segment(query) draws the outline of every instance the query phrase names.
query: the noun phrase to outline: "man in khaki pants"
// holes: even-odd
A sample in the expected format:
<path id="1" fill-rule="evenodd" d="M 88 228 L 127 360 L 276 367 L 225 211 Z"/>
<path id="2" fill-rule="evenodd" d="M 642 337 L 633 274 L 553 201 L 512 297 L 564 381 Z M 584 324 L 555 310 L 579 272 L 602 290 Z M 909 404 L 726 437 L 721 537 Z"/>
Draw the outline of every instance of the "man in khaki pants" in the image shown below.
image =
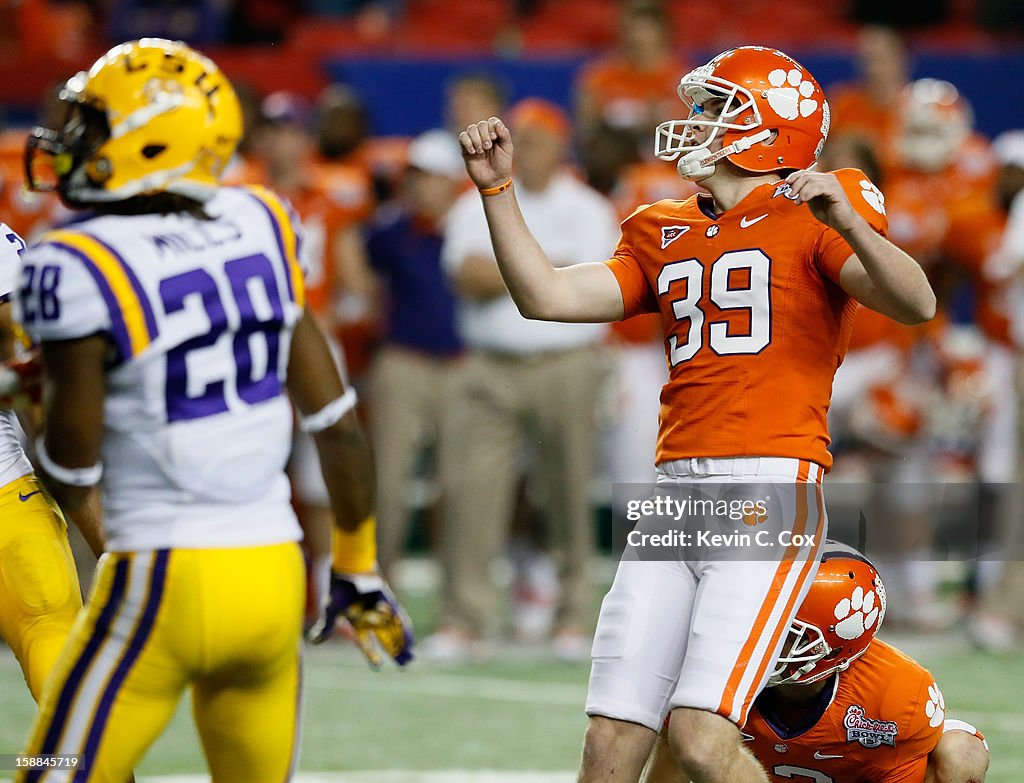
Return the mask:
<path id="1" fill-rule="evenodd" d="M 379 352 L 373 368 L 370 389 L 371 429 L 377 468 L 378 559 L 386 573 L 401 554 L 409 531 L 409 488 L 418 458 L 427 444 L 433 443 L 438 463 L 449 446 L 448 436 L 453 400 L 449 384 L 456 373 L 462 346 L 455 325 L 455 298 L 440 263 L 445 218 L 466 178 L 457 142 L 451 133 L 438 129 L 421 134 L 410 143 L 400 196 L 401 209 L 386 212 L 368 231 L 367 258 L 384 295 L 387 314 L 385 343 Z"/>
<path id="2" fill-rule="evenodd" d="M 595 411 L 604 378 L 604 364 L 599 345 L 605 333 L 605 325 L 550 323 L 524 320 L 506 291 L 496 264 L 479 195 L 470 191 L 457 202 L 449 215 L 443 260 L 460 296 L 459 321 L 468 356 L 455 393 L 453 439 L 459 446 L 446 473 L 447 505 L 443 538 L 444 596 L 440 631 L 426 643 L 425 656 L 453 662 L 472 658 L 495 621 L 495 599 L 490 573 L 492 560 L 500 554 L 508 532 L 523 444 L 534 444 L 545 487 L 545 515 L 560 574 L 561 598 L 556 618 L 555 653 L 564 658 L 585 659 L 589 649 L 591 587 L 587 569 L 594 547 L 593 520 L 589 494 L 596 447 Z M 511 121 L 517 130 L 517 185 L 526 218 L 549 255 L 565 266 L 610 254 L 619 235 L 615 210 L 606 199 L 561 170 L 570 137 L 569 121 L 558 107 L 538 99 L 526 99 L 511 109 Z"/>

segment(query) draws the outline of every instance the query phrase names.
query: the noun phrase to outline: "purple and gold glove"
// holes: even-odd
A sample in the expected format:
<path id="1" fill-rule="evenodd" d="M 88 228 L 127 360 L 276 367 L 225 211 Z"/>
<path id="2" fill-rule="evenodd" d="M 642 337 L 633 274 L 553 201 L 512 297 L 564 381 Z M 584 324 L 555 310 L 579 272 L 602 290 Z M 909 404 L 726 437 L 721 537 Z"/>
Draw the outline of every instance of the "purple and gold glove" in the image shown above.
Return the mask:
<path id="1" fill-rule="evenodd" d="M 309 633 L 308 639 L 316 645 L 331 638 L 337 618 L 343 618 L 351 625 L 357 644 L 373 668 L 379 668 L 381 664 L 380 648 L 402 667 L 412 660 L 414 640 L 412 622 L 382 577 L 376 574 L 343 574 L 332 571 L 329 592 L 323 604 L 320 617 Z"/>

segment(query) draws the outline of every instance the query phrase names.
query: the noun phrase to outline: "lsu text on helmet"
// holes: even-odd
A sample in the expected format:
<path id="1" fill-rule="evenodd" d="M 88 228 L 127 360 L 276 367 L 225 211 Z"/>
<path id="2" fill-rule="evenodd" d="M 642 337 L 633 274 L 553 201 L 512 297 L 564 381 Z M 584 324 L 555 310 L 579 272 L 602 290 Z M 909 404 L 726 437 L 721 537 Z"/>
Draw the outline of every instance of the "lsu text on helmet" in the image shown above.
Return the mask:
<path id="1" fill-rule="evenodd" d="M 677 167 L 682 178 L 698 181 L 712 175 L 717 161 L 727 157 L 737 167 L 752 173 L 765 173 L 806 168 L 817 160 L 828 133 L 830 118 L 828 103 L 820 86 L 808 70 L 784 53 L 767 47 L 749 46 L 727 50 L 683 77 L 676 92 L 689 110 L 688 119 L 663 121 L 656 130 L 655 155 L 664 160 L 679 160 Z M 705 115 L 705 106 L 716 99 L 723 101 L 722 107 Z M 709 149 L 717 138 L 721 140 L 721 149 L 713 152 Z M 699 129 L 708 129 L 706 137 L 700 140 Z"/>
<path id="2" fill-rule="evenodd" d="M 35 190 L 57 190 L 70 205 L 122 201 L 135 196 L 168 192 L 203 201 L 211 198 L 243 132 L 240 107 L 231 83 L 213 62 L 184 44 L 156 38 L 146 38 L 113 47 L 88 70 L 71 77 L 59 92 L 54 121 L 34 129 L 27 141 L 25 163 L 29 187 Z"/>
<path id="3" fill-rule="evenodd" d="M 807 684 L 844 670 L 866 651 L 882 623 L 886 606 L 886 596 L 883 584 L 875 567 L 857 550 L 835 541 L 827 541 L 819 570 L 787 633 L 782 653 L 768 682 L 769 687 L 789 683 Z"/>
<path id="4" fill-rule="evenodd" d="M 915 170 L 927 172 L 940 171 L 952 163 L 970 135 L 973 125 L 973 113 L 971 107 L 953 84 L 939 79 L 923 78 L 909 84 L 901 95 L 899 132 L 896 141 L 896 153 L 901 164 Z"/>

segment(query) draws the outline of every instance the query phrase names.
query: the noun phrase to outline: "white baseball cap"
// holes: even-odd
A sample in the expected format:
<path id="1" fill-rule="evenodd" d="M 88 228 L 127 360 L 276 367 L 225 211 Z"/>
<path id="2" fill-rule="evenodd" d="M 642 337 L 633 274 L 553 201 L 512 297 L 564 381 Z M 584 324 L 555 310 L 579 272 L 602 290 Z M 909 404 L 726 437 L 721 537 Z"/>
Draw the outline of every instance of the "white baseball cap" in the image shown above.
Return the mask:
<path id="1" fill-rule="evenodd" d="M 422 133 L 411 141 L 407 151 L 408 165 L 426 172 L 460 180 L 467 175 L 458 142 L 452 134 L 439 128 Z"/>

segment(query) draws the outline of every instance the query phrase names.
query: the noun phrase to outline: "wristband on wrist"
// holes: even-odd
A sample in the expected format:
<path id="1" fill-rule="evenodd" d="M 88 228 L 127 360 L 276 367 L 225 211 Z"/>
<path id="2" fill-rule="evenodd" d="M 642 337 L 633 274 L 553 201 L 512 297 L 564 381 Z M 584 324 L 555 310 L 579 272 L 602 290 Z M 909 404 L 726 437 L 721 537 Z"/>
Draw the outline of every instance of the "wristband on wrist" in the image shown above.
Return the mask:
<path id="1" fill-rule="evenodd" d="M 308 433 L 320 432 L 332 426 L 350 411 L 354 409 L 358 401 L 354 388 L 348 388 L 342 395 L 315 413 L 300 418 L 300 426 L 302 430 Z"/>
<path id="2" fill-rule="evenodd" d="M 45 473 L 63 484 L 80 487 L 88 487 L 99 483 L 103 472 L 103 464 L 99 462 L 92 466 L 81 468 L 68 468 L 57 464 L 48 454 L 43 437 L 39 437 L 36 442 L 36 455 L 39 463 Z"/>
<path id="3" fill-rule="evenodd" d="M 514 182 L 511 177 L 506 181 L 500 185 L 479 189 L 480 194 L 483 196 L 491 196 L 499 194 L 511 188 Z"/>
<path id="4" fill-rule="evenodd" d="M 333 567 L 336 572 L 348 574 L 368 572 L 375 569 L 377 557 L 376 534 L 376 518 L 372 513 L 359 523 L 355 530 L 347 531 L 335 528 L 332 537 Z"/>

